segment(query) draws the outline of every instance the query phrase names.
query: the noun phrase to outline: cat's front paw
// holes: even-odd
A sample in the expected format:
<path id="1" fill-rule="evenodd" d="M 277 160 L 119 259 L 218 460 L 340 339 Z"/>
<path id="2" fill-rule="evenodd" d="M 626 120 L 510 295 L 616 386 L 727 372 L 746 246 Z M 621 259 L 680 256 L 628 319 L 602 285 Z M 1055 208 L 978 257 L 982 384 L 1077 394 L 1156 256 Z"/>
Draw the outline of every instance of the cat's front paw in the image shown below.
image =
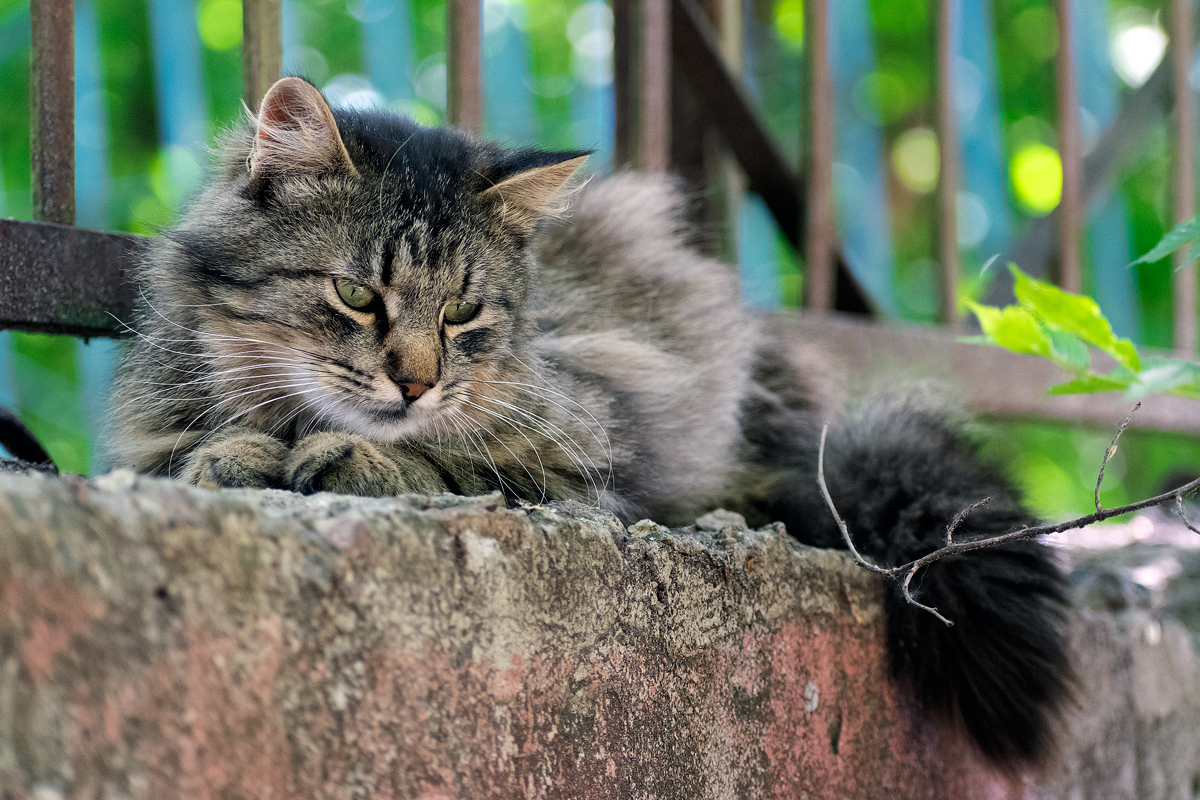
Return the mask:
<path id="1" fill-rule="evenodd" d="M 322 491 L 365 496 L 383 497 L 406 493 L 427 493 L 445 491 L 446 487 L 437 474 L 427 462 L 391 453 L 386 454 L 366 439 L 350 434 L 326 432 L 310 435 L 294 446 L 288 463 L 287 480 L 293 490 L 305 494 Z"/>
<path id="2" fill-rule="evenodd" d="M 288 453 L 288 447 L 278 439 L 256 430 L 245 429 L 232 432 L 193 451 L 187 462 L 182 477 L 185 481 L 203 488 L 281 488 L 285 486 L 285 470 Z"/>

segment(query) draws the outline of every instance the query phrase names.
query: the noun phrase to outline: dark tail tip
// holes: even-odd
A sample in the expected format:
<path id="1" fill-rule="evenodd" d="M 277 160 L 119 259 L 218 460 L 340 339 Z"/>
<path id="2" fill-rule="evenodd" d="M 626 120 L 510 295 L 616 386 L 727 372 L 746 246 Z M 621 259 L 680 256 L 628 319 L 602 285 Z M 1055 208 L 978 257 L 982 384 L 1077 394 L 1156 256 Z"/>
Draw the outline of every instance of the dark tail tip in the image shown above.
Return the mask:
<path id="1" fill-rule="evenodd" d="M 911 684 L 919 701 L 971 737 L 990 762 L 1010 773 L 1047 766 L 1055 759 L 1063 710 L 1071 697 L 1074 684 L 1067 633 L 1067 585 L 1046 546 L 1034 541 L 1021 541 L 943 559 L 918 572 L 911 585 L 916 599 L 954 622 L 953 628 L 905 599 L 899 582 L 889 583 L 887 598 L 889 644 L 896 674 Z M 890 566 L 904 565 L 945 545 L 946 528 L 959 513 L 987 497 L 991 502 L 970 512 L 954 535 L 956 541 L 999 535 L 1037 522 L 1020 504 L 1017 492 L 998 470 L 981 461 L 975 446 L 949 416 L 913 403 L 878 403 L 831 429 L 824 459 L 829 493 L 864 556 Z M 846 547 L 815 482 L 816 446 L 811 444 L 792 461 L 790 489 L 766 510 L 803 541 L 820 546 Z"/>
<path id="2" fill-rule="evenodd" d="M 1074 681 L 1066 633 L 1066 585 L 1045 547 L 1035 542 L 1018 542 L 999 548 L 980 550 L 933 564 L 914 580 L 918 600 L 937 609 L 956 624 L 950 628 L 927 612 L 906 602 L 898 585 L 890 588 L 887 599 L 890 649 L 897 673 L 908 677 L 919 700 L 955 725 L 962 725 L 990 762 L 1005 770 L 1038 769 L 1056 759 L 1062 711 L 1072 695 Z"/>

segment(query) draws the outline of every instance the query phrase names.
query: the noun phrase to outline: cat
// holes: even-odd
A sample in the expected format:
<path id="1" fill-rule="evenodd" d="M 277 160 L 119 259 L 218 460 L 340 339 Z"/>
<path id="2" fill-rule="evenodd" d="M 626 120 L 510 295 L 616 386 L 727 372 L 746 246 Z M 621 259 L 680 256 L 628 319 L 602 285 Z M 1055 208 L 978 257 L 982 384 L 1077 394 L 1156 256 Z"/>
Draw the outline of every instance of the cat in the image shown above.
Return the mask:
<path id="1" fill-rule="evenodd" d="M 578 176 L 588 153 L 505 148 L 456 129 L 428 128 L 380 110 L 332 110 L 315 86 L 287 77 L 270 88 L 257 113 L 216 147 L 212 177 L 175 226 L 152 241 L 141 268 L 142 302 L 116 383 L 112 461 L 118 465 L 207 487 L 264 487 L 383 496 L 407 492 L 472 494 L 500 490 L 512 501 L 584 500 L 610 510 L 627 523 L 643 518 L 680 526 L 721 505 L 739 511 L 755 524 L 779 519 L 802 543 L 846 547 L 814 480 L 823 408 L 819 383 L 767 321 L 743 308 L 733 268 L 700 255 L 683 215 L 684 198 L 667 179 L 630 173 L 584 182 Z M 952 629 L 906 602 L 894 585 L 887 594 L 889 644 L 895 670 L 932 712 L 968 731 L 981 752 L 1000 767 L 1022 769 L 1046 763 L 1072 682 L 1065 635 L 1066 589 L 1046 546 L 1026 541 L 946 560 L 927 568 L 914 583 L 919 598 L 957 621 Z M 918 397 L 893 396 L 840 415 L 829 434 L 825 469 L 832 496 L 864 554 L 888 565 L 906 562 L 939 547 L 955 514 L 986 496 L 992 502 L 967 516 L 958 537 L 996 534 L 1034 521 L 998 469 L 983 462 L 953 415 Z"/>

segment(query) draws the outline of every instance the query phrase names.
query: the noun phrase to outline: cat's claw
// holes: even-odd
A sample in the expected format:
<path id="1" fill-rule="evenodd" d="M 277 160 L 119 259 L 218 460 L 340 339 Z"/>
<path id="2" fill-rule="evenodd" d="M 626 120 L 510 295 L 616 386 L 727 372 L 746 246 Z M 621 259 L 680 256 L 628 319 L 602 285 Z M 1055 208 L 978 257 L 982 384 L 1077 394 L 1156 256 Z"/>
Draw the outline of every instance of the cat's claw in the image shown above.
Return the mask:
<path id="1" fill-rule="evenodd" d="M 324 491 L 343 494 L 382 497 L 411 492 L 430 492 L 445 491 L 445 487 L 429 465 L 412 463 L 406 458 L 402 467 L 391 453 L 386 454 L 364 438 L 349 434 L 326 432 L 311 435 L 296 444 L 291 453 L 287 468 L 287 484 L 295 491 L 306 494 Z"/>
<path id="2" fill-rule="evenodd" d="M 285 488 L 285 465 L 288 454 L 287 446 L 281 441 L 259 431 L 247 430 L 229 435 L 200 447 L 190 456 L 182 476 L 185 481 L 203 488 Z"/>

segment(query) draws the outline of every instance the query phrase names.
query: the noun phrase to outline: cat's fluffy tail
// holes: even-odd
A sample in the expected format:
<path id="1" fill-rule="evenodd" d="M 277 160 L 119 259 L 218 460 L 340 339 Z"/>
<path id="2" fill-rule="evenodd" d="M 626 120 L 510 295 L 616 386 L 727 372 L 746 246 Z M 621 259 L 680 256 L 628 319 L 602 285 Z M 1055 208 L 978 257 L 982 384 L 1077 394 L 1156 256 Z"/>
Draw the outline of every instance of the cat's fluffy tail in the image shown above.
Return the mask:
<path id="1" fill-rule="evenodd" d="M 956 725 L 963 725 L 988 759 L 1003 767 L 1020 769 L 1044 764 L 1052 757 L 1061 708 L 1071 693 L 1072 676 L 1065 633 L 1066 585 L 1046 546 L 1027 540 L 942 560 L 921 571 L 912 582 L 916 597 L 954 622 L 953 628 L 905 601 L 899 583 L 889 582 L 886 599 L 890 650 L 898 675 L 910 680 L 918 698 Z M 907 563 L 944 545 L 947 526 L 958 513 L 987 496 L 991 502 L 971 512 L 955 533 L 955 541 L 999 534 L 1034 522 L 1007 481 L 981 459 L 969 438 L 944 414 L 907 401 L 879 402 L 830 429 L 825 454 L 826 483 L 859 551 L 885 566 Z M 803 443 L 785 457 L 783 489 L 766 510 L 808 544 L 844 548 L 843 540 L 816 484 L 816 431 L 792 431 Z"/>

